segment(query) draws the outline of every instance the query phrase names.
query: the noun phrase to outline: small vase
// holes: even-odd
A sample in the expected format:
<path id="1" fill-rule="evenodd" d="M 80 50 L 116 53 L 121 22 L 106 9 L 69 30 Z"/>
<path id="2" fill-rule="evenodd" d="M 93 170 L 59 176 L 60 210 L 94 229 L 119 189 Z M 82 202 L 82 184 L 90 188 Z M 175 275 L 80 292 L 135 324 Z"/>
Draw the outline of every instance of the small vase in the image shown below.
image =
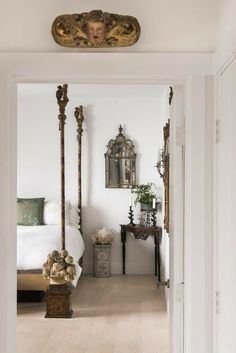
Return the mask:
<path id="1" fill-rule="evenodd" d="M 145 227 L 150 227 L 152 226 L 151 217 L 151 213 L 152 215 L 151 211 L 147 210 L 149 211 L 145 210 L 147 211 L 140 211 L 139 218 L 140 225 L 144 226 Z"/>

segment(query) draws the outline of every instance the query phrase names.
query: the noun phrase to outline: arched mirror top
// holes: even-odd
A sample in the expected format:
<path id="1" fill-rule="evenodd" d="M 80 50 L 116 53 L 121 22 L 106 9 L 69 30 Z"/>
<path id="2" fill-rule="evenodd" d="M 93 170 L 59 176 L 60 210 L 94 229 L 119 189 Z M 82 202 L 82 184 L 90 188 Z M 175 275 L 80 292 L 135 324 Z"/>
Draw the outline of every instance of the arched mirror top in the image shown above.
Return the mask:
<path id="1" fill-rule="evenodd" d="M 116 139 L 111 139 L 108 144 L 107 147 L 107 153 L 106 153 L 109 157 L 113 157 L 128 158 L 133 157 L 135 154 L 134 150 L 134 146 L 131 140 L 130 139 L 126 139 L 123 133 L 122 134 L 123 129 L 121 125 L 120 125 L 119 129 L 119 133 L 116 137 Z"/>

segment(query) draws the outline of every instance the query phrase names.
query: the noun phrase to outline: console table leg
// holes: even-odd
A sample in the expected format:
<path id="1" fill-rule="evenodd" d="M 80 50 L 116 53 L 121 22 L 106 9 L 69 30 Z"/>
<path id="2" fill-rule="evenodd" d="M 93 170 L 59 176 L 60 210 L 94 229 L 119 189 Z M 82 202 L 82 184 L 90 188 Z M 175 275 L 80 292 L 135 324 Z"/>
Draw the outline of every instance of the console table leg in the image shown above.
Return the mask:
<path id="1" fill-rule="evenodd" d="M 125 274 L 125 244 L 123 241 L 122 248 L 122 252 L 123 266 L 123 274 Z"/>
<path id="2" fill-rule="evenodd" d="M 126 266 L 125 262 L 126 258 L 125 260 L 126 254 L 125 244 L 126 242 L 126 232 L 122 226 L 121 229 L 121 233 L 122 249 L 122 256 L 123 270 L 123 274 L 125 274 L 125 264 Z"/>
<path id="3" fill-rule="evenodd" d="M 154 248 L 155 255 L 154 253 L 155 257 L 155 276 L 157 276 L 157 267 L 158 253 L 157 240 L 156 236 L 154 236 L 155 250 Z"/>
<path id="4" fill-rule="evenodd" d="M 160 250 L 159 239 L 158 241 L 157 250 L 157 254 L 158 268 L 158 279 L 160 283 L 161 281 L 161 276 L 160 261 Z"/>

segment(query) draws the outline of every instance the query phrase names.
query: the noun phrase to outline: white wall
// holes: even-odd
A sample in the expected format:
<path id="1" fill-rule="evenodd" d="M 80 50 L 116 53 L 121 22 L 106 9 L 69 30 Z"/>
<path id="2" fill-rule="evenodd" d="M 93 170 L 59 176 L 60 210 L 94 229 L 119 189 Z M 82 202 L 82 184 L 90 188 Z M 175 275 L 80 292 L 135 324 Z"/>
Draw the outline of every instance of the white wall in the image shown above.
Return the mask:
<path id="1" fill-rule="evenodd" d="M 92 273 L 93 269 L 93 260 L 90 236 L 96 229 L 104 225 L 115 230 L 115 240 L 112 247 L 112 273 L 121 273 L 122 269 L 121 254 L 120 229 L 119 225 L 128 223 L 128 211 L 130 190 L 114 189 L 105 188 L 105 170 L 104 155 L 108 141 L 117 135 L 119 124 L 123 125 L 125 135 L 133 141 L 137 155 L 137 183 L 154 182 L 158 187 L 159 196 L 162 194 L 162 182 L 155 167 L 160 149 L 163 143 L 163 124 L 167 118 L 166 113 L 163 109 L 167 98 L 167 93 L 162 86 L 117 86 L 107 85 L 86 87 L 86 97 L 83 93 L 83 86 L 69 85 L 68 90 L 69 102 L 66 109 L 67 118 L 66 123 L 66 198 L 77 204 L 77 159 L 76 122 L 74 116 L 74 107 L 83 104 L 85 117 L 83 139 L 82 178 L 83 233 L 86 245 L 86 250 L 84 258 L 84 271 Z M 45 197 L 49 200 L 60 199 L 60 178 L 58 117 L 58 109 L 55 96 L 56 85 L 51 85 L 50 89 L 41 85 L 40 87 L 20 85 L 18 91 L 18 197 Z M 126 265 L 127 273 L 136 274 L 154 274 L 154 244 L 152 236 L 146 241 L 135 240 L 128 235 L 127 244 L 127 258 Z M 139 204 L 135 210 L 136 222 L 139 211 Z M 158 220 L 160 225 L 162 218 L 159 213 Z"/>
<path id="2" fill-rule="evenodd" d="M 56 16 L 64 14 L 70 14 L 90 11 L 94 9 L 101 9 L 108 12 L 135 16 L 139 20 L 141 27 L 141 35 L 139 41 L 134 45 L 126 48 L 104 49 L 106 53 L 110 51 L 123 52 L 212 52 L 216 46 L 217 5 L 217 0 L 181 0 L 175 1 L 149 0 L 144 4 L 142 0 L 122 0 L 118 1 L 94 0 L 89 1 L 85 0 L 78 1 L 56 0 L 45 1 L 35 0 L 33 2 L 29 0 L 22 0 L 19 2 L 12 0 L 4 1 L 2 0 L 0 6 L 0 12 L 5 15 L 1 16 L 0 28 L 1 38 L 0 51 L 23 52 L 21 51 L 36 52 L 77 52 L 82 50 L 61 47 L 54 42 L 51 33 L 51 26 Z"/>
<path id="3" fill-rule="evenodd" d="M 219 22 L 218 29 L 218 37 L 216 50 L 214 58 L 215 64 L 215 71 L 218 71 L 231 57 L 234 52 L 236 52 L 236 25 L 235 18 L 236 4 L 235 0 L 220 0 Z"/>

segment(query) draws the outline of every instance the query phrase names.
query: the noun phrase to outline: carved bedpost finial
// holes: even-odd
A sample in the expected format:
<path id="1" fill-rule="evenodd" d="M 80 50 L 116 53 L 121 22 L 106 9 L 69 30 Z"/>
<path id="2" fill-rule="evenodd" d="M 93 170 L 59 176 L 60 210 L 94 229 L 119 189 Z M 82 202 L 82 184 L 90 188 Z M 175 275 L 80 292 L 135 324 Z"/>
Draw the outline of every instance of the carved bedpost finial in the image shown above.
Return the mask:
<path id="1" fill-rule="evenodd" d="M 78 134 L 78 138 L 82 135 L 83 131 L 82 126 L 84 119 L 83 110 L 83 106 L 80 105 L 79 107 L 75 107 L 75 110 L 74 115 L 76 119 L 78 126 L 77 130 Z"/>
<path id="2" fill-rule="evenodd" d="M 123 128 L 121 124 L 120 123 L 119 130 L 120 135 L 121 134 L 123 130 Z"/>
<path id="3" fill-rule="evenodd" d="M 65 124 L 66 117 L 65 112 L 65 108 L 69 100 L 67 96 L 67 89 L 68 85 L 67 84 L 63 84 L 63 86 L 60 85 L 56 88 L 58 88 L 56 92 L 57 103 L 59 107 L 59 113 L 58 117 L 59 121 L 59 130 L 61 130 L 61 126 Z"/>
<path id="4" fill-rule="evenodd" d="M 60 114 L 64 114 L 65 110 L 65 108 L 69 100 L 67 96 L 67 89 L 68 85 L 67 84 L 63 84 L 63 86 L 60 85 L 56 88 L 58 88 L 56 92 L 57 104 L 58 102 Z"/>

